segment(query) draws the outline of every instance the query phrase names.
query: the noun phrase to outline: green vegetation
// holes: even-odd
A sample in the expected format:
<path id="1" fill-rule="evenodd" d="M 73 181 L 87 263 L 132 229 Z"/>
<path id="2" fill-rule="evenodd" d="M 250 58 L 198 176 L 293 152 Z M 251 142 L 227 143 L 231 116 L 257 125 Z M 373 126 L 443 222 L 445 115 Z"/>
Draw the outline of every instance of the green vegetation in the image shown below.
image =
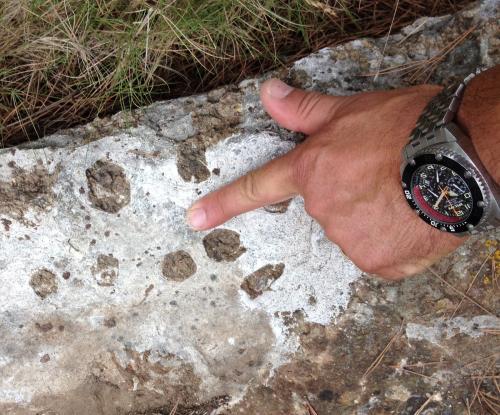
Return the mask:
<path id="1" fill-rule="evenodd" d="M 0 138 L 2 145 L 13 144 L 114 111 L 146 104 L 155 99 L 172 97 L 202 91 L 224 83 L 234 82 L 248 76 L 283 64 L 321 47 L 364 35 L 385 35 L 394 16 L 393 30 L 421 15 L 448 13 L 467 0 L 333 0 L 327 1 L 303 0 L 0 0 Z"/>

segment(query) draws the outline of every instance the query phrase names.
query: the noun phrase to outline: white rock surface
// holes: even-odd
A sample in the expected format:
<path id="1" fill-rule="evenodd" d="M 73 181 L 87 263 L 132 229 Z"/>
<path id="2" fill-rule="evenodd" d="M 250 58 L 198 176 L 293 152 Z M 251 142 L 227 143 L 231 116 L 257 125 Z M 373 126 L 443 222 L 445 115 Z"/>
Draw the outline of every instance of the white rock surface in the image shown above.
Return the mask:
<path id="1" fill-rule="evenodd" d="M 162 355 L 171 354 L 190 366 L 200 379 L 200 399 L 206 399 L 217 393 L 238 396 L 251 378 L 265 376 L 294 350 L 296 343 L 288 337 L 276 312 L 303 310 L 310 321 L 327 324 L 348 304 L 351 283 L 361 274 L 324 236 L 319 226 L 305 214 L 301 200 L 295 199 L 284 214 L 274 214 L 260 209 L 232 220 L 223 227 L 238 232 L 246 252 L 234 262 L 220 263 L 207 257 L 202 241 L 204 234 L 191 231 L 184 220 L 186 210 L 199 194 L 210 191 L 290 149 L 293 145 L 272 134 L 234 135 L 214 146 L 206 154 L 208 169 L 220 168 L 220 175 L 199 184 L 184 181 L 177 172 L 175 143 L 158 138 L 148 127 L 139 127 L 126 134 L 111 136 L 69 151 L 53 148 L 20 150 L 2 154 L 2 178 L 15 181 L 11 161 L 28 172 L 38 163 L 57 177 L 51 189 L 57 197 L 47 211 L 28 210 L 23 217 L 32 224 L 14 220 L 1 236 L 2 250 L 0 254 L 2 289 L 0 305 L 2 338 L 0 345 L 0 401 L 27 403 L 36 395 L 59 393 L 76 388 L 85 380 L 97 355 L 115 355 L 125 368 L 127 361 L 125 348 L 141 353 L 150 351 L 152 361 L 162 362 Z M 131 187 L 130 203 L 116 214 L 93 208 L 89 200 L 86 170 L 102 158 L 122 167 Z M 285 263 L 284 273 L 269 290 L 253 301 L 239 287 L 244 277 L 265 264 Z M 161 266 L 163 255 L 181 249 L 186 250 L 196 262 L 198 272 L 183 282 L 168 281 L 162 274 Z M 31 276 L 39 269 L 47 269 L 56 275 L 57 291 L 42 298 L 35 293 L 30 283 Z M 99 255 L 111 255 L 118 260 L 116 280 L 109 286 L 103 286 L 95 269 Z M 242 367 L 246 354 L 259 361 L 252 370 Z M 49 323 L 55 326 L 42 335 L 36 325 Z M 110 328 L 104 322 L 112 318 L 117 325 Z M 311 295 L 317 299 L 314 306 L 307 301 Z M 44 363 L 39 360 L 46 354 L 51 359 Z M 68 280 L 63 278 L 64 271 L 71 274 Z M 243 374 L 236 376 L 233 371 L 238 368 Z M 153 158 L 141 155 L 156 154 Z"/>

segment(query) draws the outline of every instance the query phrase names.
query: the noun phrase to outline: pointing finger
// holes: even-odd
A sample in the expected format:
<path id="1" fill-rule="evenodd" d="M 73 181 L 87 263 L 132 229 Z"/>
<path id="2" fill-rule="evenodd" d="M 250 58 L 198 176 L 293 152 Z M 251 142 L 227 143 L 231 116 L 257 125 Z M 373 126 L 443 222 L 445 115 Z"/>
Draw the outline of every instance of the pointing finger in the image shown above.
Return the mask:
<path id="1" fill-rule="evenodd" d="M 187 216 L 187 220 L 192 229 L 203 230 L 215 227 L 242 213 L 285 200 L 297 194 L 297 190 L 293 176 L 293 162 L 296 152 L 292 151 L 272 161 L 214 192 L 198 200 L 189 210 Z"/>

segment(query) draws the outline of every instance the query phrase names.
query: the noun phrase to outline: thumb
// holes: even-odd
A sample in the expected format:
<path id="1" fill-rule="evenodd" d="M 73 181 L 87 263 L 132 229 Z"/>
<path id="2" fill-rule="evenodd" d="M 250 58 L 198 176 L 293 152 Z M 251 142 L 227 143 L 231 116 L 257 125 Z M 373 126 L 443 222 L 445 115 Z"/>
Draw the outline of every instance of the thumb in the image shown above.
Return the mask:
<path id="1" fill-rule="evenodd" d="M 290 130 L 304 133 L 308 135 L 315 133 L 324 127 L 328 122 L 332 120 L 338 107 L 343 98 L 334 96 L 325 95 L 315 92 L 310 92 L 294 88 L 277 79 L 270 79 L 262 85 L 260 93 L 262 104 L 268 113 L 279 125 Z"/>

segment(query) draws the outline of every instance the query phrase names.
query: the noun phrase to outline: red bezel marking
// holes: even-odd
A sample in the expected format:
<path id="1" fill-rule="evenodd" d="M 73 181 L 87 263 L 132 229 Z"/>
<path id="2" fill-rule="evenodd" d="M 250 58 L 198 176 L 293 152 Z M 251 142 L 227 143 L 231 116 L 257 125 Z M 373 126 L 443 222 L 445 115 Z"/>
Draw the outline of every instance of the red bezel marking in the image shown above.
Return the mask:
<path id="1" fill-rule="evenodd" d="M 425 201 L 418 185 L 413 188 L 413 193 L 416 201 L 419 207 L 433 219 L 441 222 L 448 223 L 457 223 L 462 221 L 466 219 L 466 218 L 453 217 L 447 216 L 437 211 Z"/>

